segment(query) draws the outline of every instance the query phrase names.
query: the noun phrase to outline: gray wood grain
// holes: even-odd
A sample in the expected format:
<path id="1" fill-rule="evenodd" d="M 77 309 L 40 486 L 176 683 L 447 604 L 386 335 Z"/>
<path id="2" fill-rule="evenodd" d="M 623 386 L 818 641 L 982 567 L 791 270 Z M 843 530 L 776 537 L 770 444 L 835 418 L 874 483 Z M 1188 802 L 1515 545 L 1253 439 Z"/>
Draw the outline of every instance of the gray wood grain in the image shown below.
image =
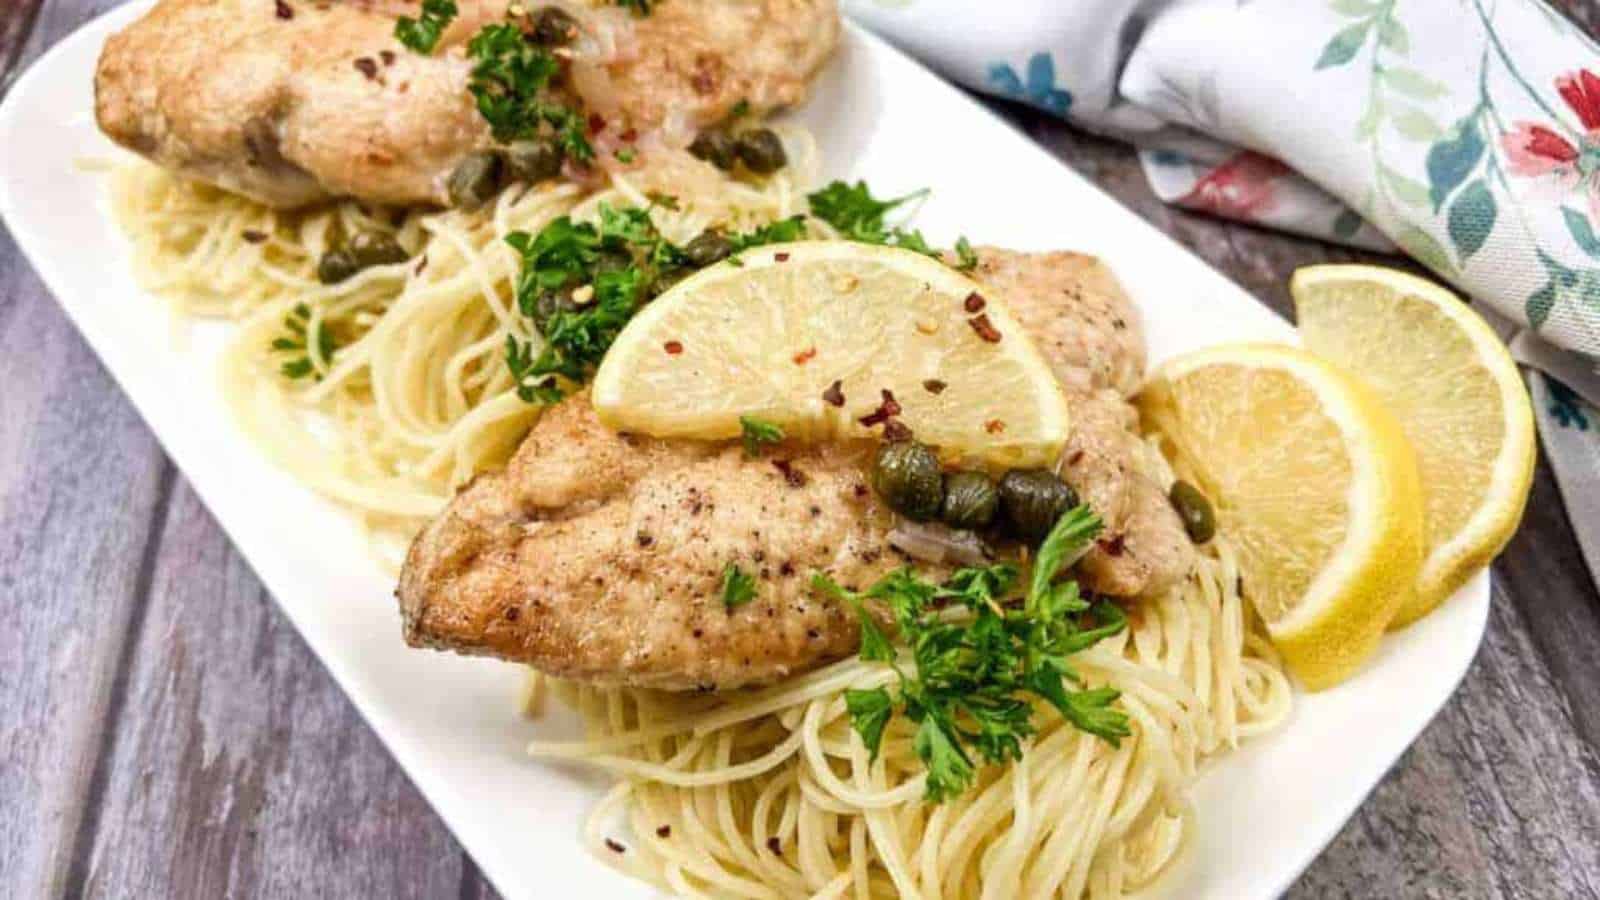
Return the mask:
<path id="1" fill-rule="evenodd" d="M 466 858 L 302 643 L 188 486 L 180 483 L 171 500 L 150 583 L 151 602 L 135 641 L 120 722 L 109 744 L 109 777 L 100 798 L 92 841 L 67 892 L 83 886 L 89 895 L 192 896 L 444 896 L 458 891 Z"/>
<path id="2" fill-rule="evenodd" d="M 0 896 L 495 896 L 488 885 L 299 640 L 0 230 L 0 594 L 11 610 L 0 646 Z M 1289 896 L 1294 897 L 1499 898 L 1600 897 L 1600 601 L 1587 577 L 1548 469 L 1541 464 L 1524 527 L 1495 569 L 1497 588 L 1486 644 L 1459 692 Z M 1129 150 L 1016 108 L 996 107 L 1067 163 L 1287 316 L 1286 276 L 1294 267 L 1322 260 L 1382 259 L 1163 207 L 1151 194 Z M 0 92 L 17 68 L 115 0 L 0 0 Z M 1568 0 L 1560 4 L 1588 29 L 1600 21 L 1600 1 Z"/>

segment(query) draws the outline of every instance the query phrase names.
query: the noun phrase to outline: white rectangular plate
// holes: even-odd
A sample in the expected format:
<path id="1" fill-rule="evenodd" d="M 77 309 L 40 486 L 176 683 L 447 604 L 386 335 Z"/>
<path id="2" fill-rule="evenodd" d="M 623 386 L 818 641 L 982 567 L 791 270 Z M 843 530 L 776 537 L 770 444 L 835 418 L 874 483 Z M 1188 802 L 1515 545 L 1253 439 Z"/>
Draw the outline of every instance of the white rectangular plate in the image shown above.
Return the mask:
<path id="1" fill-rule="evenodd" d="M 581 852 L 577 828 L 604 785 L 590 776 L 529 761 L 520 752 L 527 739 L 571 728 L 570 720 L 523 721 L 513 708 L 521 675 L 511 665 L 407 649 L 401 641 L 392 585 L 348 518 L 270 466 L 231 424 L 213 375 L 222 328 L 174 329 L 163 304 L 132 284 L 125 246 L 104 208 L 102 176 L 79 168 L 79 159 L 114 155 L 92 120 L 92 72 L 104 38 L 148 8 L 136 2 L 95 20 L 46 54 L 18 81 L 0 111 L 0 213 L 40 274 L 317 655 L 497 887 L 510 899 L 549 895 L 552 886 L 581 886 L 589 897 L 638 897 L 651 892 Z M 1144 312 L 1154 360 L 1191 348 L 1236 339 L 1292 340 L 1291 329 L 1238 288 L 973 102 L 880 41 L 852 26 L 813 100 L 800 114 L 821 140 L 830 176 L 866 178 L 880 194 L 934 188 L 917 224 L 940 242 L 964 233 L 979 242 L 1024 249 L 1068 248 L 1101 255 L 1112 265 Z M 1196 786 L 1197 840 L 1151 895 L 1244 900 L 1278 896 L 1316 856 L 1448 698 L 1472 659 L 1486 625 L 1489 579 L 1482 573 L 1432 617 L 1386 641 L 1376 661 L 1353 680 L 1325 693 L 1300 696 L 1288 726 L 1220 761 Z"/>

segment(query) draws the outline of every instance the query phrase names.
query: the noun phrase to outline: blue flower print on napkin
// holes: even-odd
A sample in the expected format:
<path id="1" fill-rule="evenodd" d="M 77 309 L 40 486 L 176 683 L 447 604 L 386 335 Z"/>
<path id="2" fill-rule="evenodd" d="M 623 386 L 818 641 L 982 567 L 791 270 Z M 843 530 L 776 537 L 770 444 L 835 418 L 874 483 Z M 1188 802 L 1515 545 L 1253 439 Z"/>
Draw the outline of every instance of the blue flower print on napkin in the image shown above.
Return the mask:
<path id="1" fill-rule="evenodd" d="M 990 64 L 988 71 L 988 81 L 994 89 L 1006 96 L 1041 108 L 1063 117 L 1067 114 L 1073 99 L 1071 92 L 1056 86 L 1056 71 L 1050 53 L 1040 52 L 1030 56 L 1026 66 L 1026 83 L 1009 64 L 1001 63 Z"/>

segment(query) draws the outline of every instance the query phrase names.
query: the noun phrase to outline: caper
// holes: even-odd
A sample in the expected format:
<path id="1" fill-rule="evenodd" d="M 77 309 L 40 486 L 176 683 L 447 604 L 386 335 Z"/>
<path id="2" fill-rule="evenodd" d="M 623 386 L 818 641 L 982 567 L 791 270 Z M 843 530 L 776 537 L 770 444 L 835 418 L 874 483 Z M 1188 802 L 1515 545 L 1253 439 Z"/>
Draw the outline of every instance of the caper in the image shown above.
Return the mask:
<path id="1" fill-rule="evenodd" d="M 535 301 L 532 319 L 536 327 L 544 334 L 551 319 L 559 313 L 576 311 L 579 307 L 573 299 L 573 290 L 571 286 L 540 294 Z"/>
<path id="2" fill-rule="evenodd" d="M 738 155 L 737 142 L 724 128 L 714 127 L 702 131 L 689 146 L 689 152 L 695 157 L 710 163 L 720 169 L 726 170 L 732 167 Z"/>
<path id="3" fill-rule="evenodd" d="M 340 283 L 355 275 L 362 267 L 350 250 L 344 247 L 338 247 L 326 250 L 318 262 L 317 273 L 320 282 L 327 285 Z"/>
<path id="4" fill-rule="evenodd" d="M 925 521 L 935 518 L 939 513 L 943 498 L 943 477 L 938 459 L 925 445 L 912 441 L 896 441 L 880 446 L 872 469 L 872 482 L 875 489 L 891 509 L 914 521 Z"/>
<path id="5" fill-rule="evenodd" d="M 964 529 L 976 529 L 988 526 L 992 521 L 998 508 L 999 496 L 995 482 L 982 472 L 961 471 L 946 475 L 944 482 L 945 497 L 940 512 L 941 521 L 953 527 Z"/>
<path id="6" fill-rule="evenodd" d="M 1060 517 L 1079 503 L 1076 492 L 1051 471 L 1044 469 L 1020 469 L 1008 472 L 1001 480 L 999 490 L 1001 508 L 1015 536 L 1029 543 L 1037 543 L 1045 538 Z"/>
<path id="7" fill-rule="evenodd" d="M 598 274 L 624 270 L 634 265 L 633 257 L 625 250 L 617 248 L 609 248 L 600 250 L 596 258 L 594 272 Z"/>
<path id="8" fill-rule="evenodd" d="M 558 143 L 548 138 L 515 142 L 508 147 L 506 153 L 506 164 L 515 178 L 531 184 L 554 178 L 560 173 L 564 158 L 564 152 Z"/>
<path id="9" fill-rule="evenodd" d="M 736 140 L 736 150 L 738 157 L 750 171 L 759 174 L 771 174 L 786 166 L 787 158 L 783 144 L 775 132 L 767 128 L 758 128 L 741 133 Z"/>
<path id="10" fill-rule="evenodd" d="M 703 231 L 682 248 L 689 261 L 697 267 L 709 266 L 726 259 L 733 251 L 732 242 L 720 229 L 709 228 Z"/>
<path id="11" fill-rule="evenodd" d="M 564 46 L 572 42 L 578 34 L 578 23 L 573 17 L 558 7 L 545 7 L 539 11 L 535 17 L 531 35 L 534 43 L 548 47 Z"/>
<path id="12" fill-rule="evenodd" d="M 1207 543 L 1215 534 L 1216 528 L 1213 507 L 1204 495 L 1193 485 L 1185 481 L 1179 480 L 1174 482 L 1169 493 L 1169 500 L 1182 522 L 1186 531 L 1193 542 L 1197 544 Z"/>
<path id="13" fill-rule="evenodd" d="M 492 151 L 475 151 L 463 158 L 449 178 L 447 185 L 448 194 L 453 205 L 460 208 L 470 210 L 478 208 L 495 196 L 501 186 L 504 170 L 502 156 Z"/>
<path id="14" fill-rule="evenodd" d="M 348 242 L 346 247 L 360 268 L 399 263 L 407 260 L 410 256 L 392 235 L 379 231 L 365 230 L 356 233 Z"/>
<path id="15" fill-rule="evenodd" d="M 690 274 L 691 270 L 680 266 L 670 266 L 661 270 L 646 288 L 647 297 L 652 299 L 664 293 Z"/>

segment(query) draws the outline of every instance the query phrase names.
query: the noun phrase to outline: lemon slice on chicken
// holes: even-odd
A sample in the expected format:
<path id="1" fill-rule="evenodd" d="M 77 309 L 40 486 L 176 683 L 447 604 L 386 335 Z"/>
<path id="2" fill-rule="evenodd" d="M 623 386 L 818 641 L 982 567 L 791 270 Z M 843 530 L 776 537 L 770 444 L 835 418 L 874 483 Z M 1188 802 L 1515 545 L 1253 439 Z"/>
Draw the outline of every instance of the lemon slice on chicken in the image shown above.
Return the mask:
<path id="1" fill-rule="evenodd" d="M 1244 589 L 1290 668 L 1312 690 L 1328 687 L 1352 675 L 1375 650 L 1381 635 L 1412 590 L 1422 559 L 1422 498 L 1415 457 L 1397 421 L 1355 377 L 1302 350 L 1280 345 L 1235 343 L 1187 354 L 1164 363 L 1139 399 L 1141 415 L 1159 434 L 1178 467 L 1213 500 L 1219 530 L 1236 546 Z"/>
<path id="2" fill-rule="evenodd" d="M 755 417 L 780 427 L 790 436 L 813 441 L 881 435 L 881 419 L 890 414 L 947 456 L 980 459 L 997 466 L 1051 465 L 1068 437 L 1068 406 L 1047 362 L 997 296 L 941 262 L 916 252 L 842 241 L 817 241 L 759 247 L 691 276 L 646 306 L 620 333 L 596 374 L 591 399 L 601 420 L 612 428 L 662 437 L 729 439 L 741 435 L 741 417 Z"/>
<path id="3" fill-rule="evenodd" d="M 1291 279 L 1302 339 L 1309 350 L 1359 375 L 1398 418 L 1417 453 L 1426 504 L 1427 551 L 1414 596 L 1398 613 L 1394 625 L 1407 624 L 1431 611 L 1503 548 L 1519 523 L 1531 483 L 1536 455 L 1531 405 L 1516 366 L 1501 341 L 1478 315 L 1450 292 L 1426 280 L 1400 272 L 1370 266 L 1340 265 L 1302 268 Z"/>

